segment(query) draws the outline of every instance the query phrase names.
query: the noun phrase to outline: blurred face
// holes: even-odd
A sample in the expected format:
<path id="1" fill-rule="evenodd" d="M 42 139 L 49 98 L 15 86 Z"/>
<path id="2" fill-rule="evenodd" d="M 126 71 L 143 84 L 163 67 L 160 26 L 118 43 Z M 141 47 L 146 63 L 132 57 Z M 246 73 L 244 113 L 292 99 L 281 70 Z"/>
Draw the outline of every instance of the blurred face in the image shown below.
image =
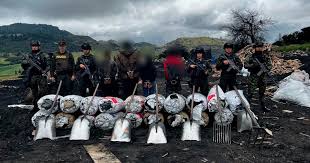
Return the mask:
<path id="1" fill-rule="evenodd" d="M 32 46 L 31 49 L 33 51 L 38 51 L 39 50 L 39 46 Z"/>
<path id="2" fill-rule="evenodd" d="M 255 52 L 263 52 L 263 47 L 256 47 L 255 50 Z"/>
<path id="3" fill-rule="evenodd" d="M 90 50 L 84 50 L 83 48 L 82 52 L 83 50 L 83 54 L 87 55 L 90 54 Z"/>
<path id="4" fill-rule="evenodd" d="M 225 48 L 225 51 L 227 54 L 231 54 L 233 50 L 231 49 L 233 48 Z"/>
<path id="5" fill-rule="evenodd" d="M 198 59 L 202 59 L 203 55 L 202 53 L 198 53 L 196 54 Z"/>
<path id="6" fill-rule="evenodd" d="M 66 49 L 66 46 L 59 46 L 59 52 L 61 53 L 65 53 Z"/>

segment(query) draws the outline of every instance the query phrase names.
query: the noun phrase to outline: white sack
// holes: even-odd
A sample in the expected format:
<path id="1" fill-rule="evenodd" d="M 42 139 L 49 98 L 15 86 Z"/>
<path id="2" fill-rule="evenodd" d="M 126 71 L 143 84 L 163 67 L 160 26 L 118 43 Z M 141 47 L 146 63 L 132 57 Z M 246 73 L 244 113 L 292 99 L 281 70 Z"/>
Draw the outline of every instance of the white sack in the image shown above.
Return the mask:
<path id="1" fill-rule="evenodd" d="M 112 97 L 108 96 L 110 97 L 104 97 L 99 100 L 99 108 L 100 112 L 105 113 L 116 113 L 124 109 L 125 107 L 124 101 L 121 99 L 116 97 Z"/>
<path id="2" fill-rule="evenodd" d="M 57 99 L 58 99 L 56 104 L 55 105 L 52 109 L 53 110 L 50 110 L 53 103 L 53 101 L 56 95 L 46 95 L 42 97 L 37 101 L 38 108 L 41 110 L 46 111 L 52 111 L 50 112 L 55 113 L 59 108 L 58 109 L 59 102 L 63 97 L 59 95 Z"/>
<path id="3" fill-rule="evenodd" d="M 228 104 L 230 109 L 233 113 L 233 114 L 237 114 L 236 112 L 237 108 L 243 108 L 241 101 L 236 92 L 234 91 L 235 90 L 231 91 L 225 93 L 226 100 Z M 245 97 L 242 90 L 238 90 L 238 91 L 241 96 L 241 97 L 245 102 L 247 107 L 250 108 L 250 105 L 248 101 Z"/>
<path id="4" fill-rule="evenodd" d="M 97 97 L 95 96 L 90 107 L 89 106 L 91 100 L 92 96 L 88 96 L 90 97 L 86 97 L 82 99 L 81 103 L 81 107 L 80 109 L 83 114 L 91 115 L 95 115 L 98 110 L 99 106 L 99 102 L 102 97 Z M 89 109 L 87 108 L 89 107 Z M 88 112 L 87 110 L 88 109 Z"/>
<path id="5" fill-rule="evenodd" d="M 62 98 L 61 97 L 60 104 L 60 109 L 65 113 L 73 113 L 80 109 L 82 98 L 83 100 L 83 97 L 76 95 L 68 95 L 66 96 Z"/>

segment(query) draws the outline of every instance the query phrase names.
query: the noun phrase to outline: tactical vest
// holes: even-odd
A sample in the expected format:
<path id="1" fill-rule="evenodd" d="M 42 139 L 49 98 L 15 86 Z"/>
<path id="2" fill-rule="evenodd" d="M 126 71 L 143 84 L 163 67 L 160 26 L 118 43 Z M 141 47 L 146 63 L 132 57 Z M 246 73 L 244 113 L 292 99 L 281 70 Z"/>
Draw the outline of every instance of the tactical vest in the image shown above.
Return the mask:
<path id="1" fill-rule="evenodd" d="M 62 72 L 61 73 L 68 71 L 68 69 L 72 69 L 69 66 L 69 58 L 70 60 L 69 52 L 64 53 L 66 54 L 60 54 L 58 51 L 55 55 L 56 68 L 55 66 L 56 73 Z"/>

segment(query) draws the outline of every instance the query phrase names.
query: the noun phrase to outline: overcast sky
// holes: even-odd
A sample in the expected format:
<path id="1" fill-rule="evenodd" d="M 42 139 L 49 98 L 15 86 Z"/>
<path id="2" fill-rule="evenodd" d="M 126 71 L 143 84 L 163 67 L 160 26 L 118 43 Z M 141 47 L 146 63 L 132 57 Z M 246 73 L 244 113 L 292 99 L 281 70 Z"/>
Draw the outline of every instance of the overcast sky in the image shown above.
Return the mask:
<path id="1" fill-rule="evenodd" d="M 95 39 L 100 40 L 130 38 L 136 41 L 145 41 L 153 43 L 160 44 L 170 41 L 183 36 L 196 36 L 227 37 L 227 34 L 221 30 L 220 26 L 229 21 L 230 9 L 242 9 L 247 8 L 256 9 L 275 20 L 274 26 L 270 28 L 266 36 L 269 41 L 272 41 L 279 37 L 279 33 L 286 34 L 310 25 L 310 0 L 108 0 L 8 0 L 0 0 L 0 25 L 6 25 L 19 22 L 24 23 L 51 24 L 75 34 L 89 35 Z"/>

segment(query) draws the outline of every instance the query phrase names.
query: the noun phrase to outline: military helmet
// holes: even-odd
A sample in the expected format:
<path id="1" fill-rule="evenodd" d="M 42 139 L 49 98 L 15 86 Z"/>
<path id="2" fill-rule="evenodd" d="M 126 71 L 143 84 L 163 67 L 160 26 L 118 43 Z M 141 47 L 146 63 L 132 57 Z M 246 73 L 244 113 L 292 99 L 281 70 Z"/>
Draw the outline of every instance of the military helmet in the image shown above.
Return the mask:
<path id="1" fill-rule="evenodd" d="M 61 39 L 58 43 L 59 46 L 65 46 L 66 45 L 66 41 L 62 39 L 62 41 Z"/>
<path id="2" fill-rule="evenodd" d="M 255 48 L 258 47 L 264 47 L 264 43 L 262 42 L 256 42 L 253 47 Z"/>
<path id="3" fill-rule="evenodd" d="M 41 45 L 40 41 L 36 40 L 32 40 L 34 41 L 31 41 L 30 46 L 40 46 Z"/>
<path id="4" fill-rule="evenodd" d="M 91 50 L 91 45 L 88 43 L 84 43 L 81 45 L 81 49 L 84 50 Z"/>
<path id="5" fill-rule="evenodd" d="M 200 53 L 205 54 L 205 52 L 204 48 L 200 47 L 196 47 L 198 48 L 195 48 L 194 53 L 196 54 Z"/>
<path id="6" fill-rule="evenodd" d="M 233 44 L 231 43 L 225 43 L 224 45 L 224 49 L 229 48 L 233 48 Z"/>

